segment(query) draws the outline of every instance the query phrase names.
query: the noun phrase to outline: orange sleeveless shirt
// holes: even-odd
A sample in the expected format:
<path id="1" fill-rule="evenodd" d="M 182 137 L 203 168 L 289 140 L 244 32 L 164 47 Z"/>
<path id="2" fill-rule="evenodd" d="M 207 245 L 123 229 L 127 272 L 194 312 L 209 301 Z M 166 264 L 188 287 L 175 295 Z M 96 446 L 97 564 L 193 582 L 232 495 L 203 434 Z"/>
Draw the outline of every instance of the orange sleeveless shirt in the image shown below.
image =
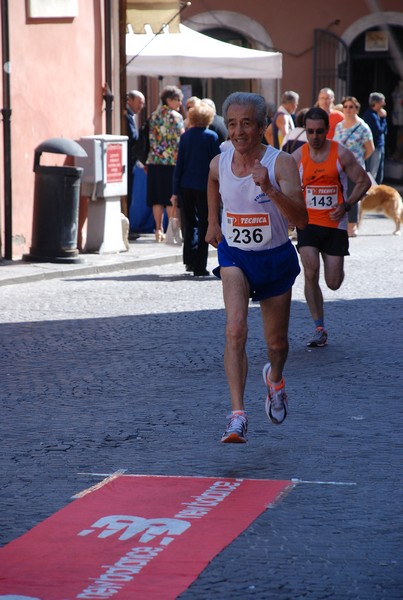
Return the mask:
<path id="1" fill-rule="evenodd" d="M 330 149 L 328 157 L 325 161 L 318 163 L 310 159 L 308 143 L 302 146 L 301 160 L 299 166 L 299 170 L 310 224 L 333 228 L 347 229 L 347 218 L 345 214 L 340 221 L 335 221 L 331 220 L 329 214 L 336 206 L 344 201 L 344 197 L 343 190 L 347 190 L 347 177 L 338 159 L 338 143 L 330 140 Z"/>

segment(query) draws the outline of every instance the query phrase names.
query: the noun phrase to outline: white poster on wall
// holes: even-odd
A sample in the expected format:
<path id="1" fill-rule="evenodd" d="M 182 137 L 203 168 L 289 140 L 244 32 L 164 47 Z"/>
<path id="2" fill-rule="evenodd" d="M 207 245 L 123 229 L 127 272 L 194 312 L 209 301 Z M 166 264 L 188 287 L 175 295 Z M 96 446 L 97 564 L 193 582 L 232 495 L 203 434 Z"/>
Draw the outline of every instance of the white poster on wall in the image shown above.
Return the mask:
<path id="1" fill-rule="evenodd" d="M 28 18 L 73 18 L 78 16 L 78 0 L 28 0 L 27 4 L 28 10 Z"/>

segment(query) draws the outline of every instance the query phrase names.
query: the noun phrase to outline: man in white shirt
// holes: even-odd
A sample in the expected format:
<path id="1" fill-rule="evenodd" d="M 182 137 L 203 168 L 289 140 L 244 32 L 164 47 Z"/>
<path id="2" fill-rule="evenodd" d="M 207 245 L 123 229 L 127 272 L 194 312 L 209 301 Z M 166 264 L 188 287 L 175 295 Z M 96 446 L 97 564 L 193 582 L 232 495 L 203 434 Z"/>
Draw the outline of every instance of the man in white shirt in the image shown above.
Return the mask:
<path id="1" fill-rule="evenodd" d="M 286 91 L 283 95 L 281 104 L 274 115 L 272 121 L 267 129 L 266 128 L 265 137 L 266 141 L 275 148 L 280 149 L 284 138 L 295 126 L 292 115 L 297 111 L 299 100 L 299 94 L 293 91 Z"/>

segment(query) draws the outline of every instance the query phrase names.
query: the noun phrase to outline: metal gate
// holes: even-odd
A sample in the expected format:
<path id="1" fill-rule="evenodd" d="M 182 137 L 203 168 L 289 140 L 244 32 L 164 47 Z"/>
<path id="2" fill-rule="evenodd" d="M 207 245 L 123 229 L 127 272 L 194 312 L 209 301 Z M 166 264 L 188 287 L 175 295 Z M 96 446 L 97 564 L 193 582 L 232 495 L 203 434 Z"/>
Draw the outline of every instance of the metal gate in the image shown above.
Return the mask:
<path id="1" fill-rule="evenodd" d="M 335 93 L 335 97 L 339 99 L 350 93 L 350 62 L 349 51 L 347 46 L 340 37 L 327 30 L 314 29 L 313 74 L 312 105 L 316 102 L 320 89 L 327 87 L 331 88 Z"/>

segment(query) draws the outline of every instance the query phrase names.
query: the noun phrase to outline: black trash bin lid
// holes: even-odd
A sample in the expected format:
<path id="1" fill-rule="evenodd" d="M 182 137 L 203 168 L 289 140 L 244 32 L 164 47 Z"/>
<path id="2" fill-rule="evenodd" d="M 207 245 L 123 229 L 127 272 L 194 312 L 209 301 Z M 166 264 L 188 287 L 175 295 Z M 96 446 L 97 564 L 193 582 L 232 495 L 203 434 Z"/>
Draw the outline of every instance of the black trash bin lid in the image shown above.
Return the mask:
<path id="1" fill-rule="evenodd" d="M 44 152 L 69 155 L 77 157 L 86 157 L 87 153 L 80 144 L 73 140 L 64 138 L 50 138 L 39 145 L 35 150 L 36 153 L 40 154 Z"/>
<path id="2" fill-rule="evenodd" d="M 87 153 L 80 144 L 73 140 L 65 138 L 51 138 L 46 140 L 36 147 L 35 151 L 34 170 L 39 165 L 40 157 L 43 152 L 68 155 L 76 157 L 87 157 Z"/>

